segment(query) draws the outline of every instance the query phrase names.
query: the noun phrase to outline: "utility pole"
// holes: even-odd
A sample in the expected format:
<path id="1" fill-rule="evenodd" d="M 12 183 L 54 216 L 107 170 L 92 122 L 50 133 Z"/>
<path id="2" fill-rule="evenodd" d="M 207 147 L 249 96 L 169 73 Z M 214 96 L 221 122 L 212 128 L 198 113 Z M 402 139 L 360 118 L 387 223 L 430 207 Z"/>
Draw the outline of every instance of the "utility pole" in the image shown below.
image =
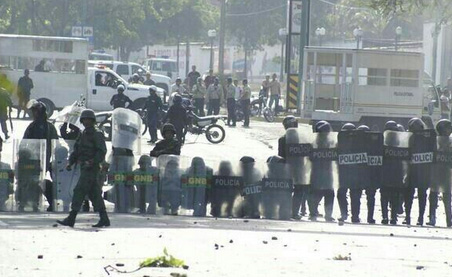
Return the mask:
<path id="1" fill-rule="evenodd" d="M 186 40 L 186 61 L 185 76 L 187 77 L 190 70 L 190 43 L 188 37 Z"/>
<path id="2" fill-rule="evenodd" d="M 221 9 L 220 20 L 219 41 L 219 74 L 220 78 L 222 78 L 224 73 L 224 59 L 225 39 L 226 18 L 226 0 L 221 0 L 221 6 L 220 11 Z"/>
<path id="3" fill-rule="evenodd" d="M 298 113 L 301 113 L 300 107 L 301 109 L 302 93 L 303 74 L 304 52 L 304 48 L 309 45 L 310 15 L 310 0 L 302 0 L 301 26 L 300 35 L 299 61 L 298 80 L 298 88 L 297 107 Z"/>

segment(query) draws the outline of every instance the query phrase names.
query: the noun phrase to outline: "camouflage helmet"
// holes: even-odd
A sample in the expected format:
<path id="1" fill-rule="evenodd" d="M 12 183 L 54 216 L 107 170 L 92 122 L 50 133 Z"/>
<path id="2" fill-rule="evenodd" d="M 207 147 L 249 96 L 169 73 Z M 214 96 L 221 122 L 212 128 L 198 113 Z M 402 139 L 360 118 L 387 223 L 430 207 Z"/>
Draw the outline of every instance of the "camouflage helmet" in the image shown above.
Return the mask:
<path id="1" fill-rule="evenodd" d="M 90 119 L 94 120 L 95 123 L 96 121 L 96 117 L 94 111 L 90 109 L 86 109 L 82 111 L 80 118 L 80 122 L 82 122 L 83 119 Z"/>
<path id="2" fill-rule="evenodd" d="M 152 160 L 150 156 L 146 155 L 142 155 L 139 159 L 138 164 L 146 164 L 150 165 L 152 162 Z"/>
<path id="3" fill-rule="evenodd" d="M 165 132 L 170 131 L 174 133 L 172 134 L 176 134 L 176 131 L 174 125 L 170 124 L 171 123 L 167 123 L 163 125 L 161 131 L 162 136 L 164 136 Z"/>

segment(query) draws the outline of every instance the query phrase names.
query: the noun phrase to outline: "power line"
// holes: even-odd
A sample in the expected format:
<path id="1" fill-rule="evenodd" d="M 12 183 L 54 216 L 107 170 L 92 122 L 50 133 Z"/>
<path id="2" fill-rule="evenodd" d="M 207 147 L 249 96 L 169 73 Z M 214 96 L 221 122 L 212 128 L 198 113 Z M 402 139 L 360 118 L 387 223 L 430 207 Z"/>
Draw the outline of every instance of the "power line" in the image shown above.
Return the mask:
<path id="1" fill-rule="evenodd" d="M 227 14 L 225 15 L 229 17 L 242 16 L 247 16 L 260 14 L 265 13 L 282 8 L 282 7 L 286 7 L 286 4 L 279 6 L 266 10 L 259 11 L 250 13 L 231 14 Z"/>
<path id="2" fill-rule="evenodd" d="M 340 8 L 352 10 L 371 10 L 368 8 L 362 7 L 358 7 L 348 6 L 331 2 L 327 0 L 316 0 L 325 4 L 326 4 Z"/>

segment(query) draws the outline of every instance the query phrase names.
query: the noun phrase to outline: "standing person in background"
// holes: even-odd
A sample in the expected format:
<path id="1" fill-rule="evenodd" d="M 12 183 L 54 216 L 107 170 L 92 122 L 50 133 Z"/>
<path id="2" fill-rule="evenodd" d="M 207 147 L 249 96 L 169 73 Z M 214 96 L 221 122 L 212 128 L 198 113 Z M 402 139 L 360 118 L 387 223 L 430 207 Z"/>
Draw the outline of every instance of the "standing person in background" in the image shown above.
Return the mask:
<path id="1" fill-rule="evenodd" d="M 441 115 L 441 119 L 449 119 L 450 117 L 451 110 L 450 105 L 450 94 L 448 90 L 446 89 L 444 90 L 442 90 L 440 98 L 440 105 Z"/>
<path id="2" fill-rule="evenodd" d="M 156 94 L 157 89 L 155 86 L 151 86 L 149 89 L 150 96 L 146 99 L 145 105 L 145 109 L 147 112 L 147 123 L 150 135 L 150 141 L 147 142 L 149 143 L 155 143 L 157 140 L 157 129 L 159 113 L 163 106 L 162 101 L 158 95 Z"/>
<path id="3" fill-rule="evenodd" d="M 207 92 L 207 101 L 209 102 L 208 115 L 218 115 L 220 110 L 220 106 L 223 99 L 223 89 L 221 85 L 219 83 L 219 79 L 215 77 L 214 83 L 208 87 Z"/>
<path id="4" fill-rule="evenodd" d="M 203 82 L 201 77 L 197 78 L 197 83 L 193 85 L 191 92 L 193 96 L 195 109 L 194 112 L 199 116 L 205 116 L 204 108 L 205 100 L 205 99 L 207 92 L 206 88 L 203 86 L 202 82 Z"/>
<path id="5" fill-rule="evenodd" d="M 9 93 L 7 90 L 0 86 L 0 125 L 5 136 L 5 140 L 9 139 L 8 132 L 7 123 L 8 117 L 8 113 L 9 111 L 9 116 L 11 116 L 12 106 L 12 101 Z"/>
<path id="6" fill-rule="evenodd" d="M 260 115 L 264 101 L 267 101 L 270 87 L 270 76 L 266 74 L 265 79 L 262 83 L 262 89 L 261 89 L 259 97 L 261 98 L 259 102 L 259 115 Z"/>
<path id="7" fill-rule="evenodd" d="M 171 89 L 171 93 L 168 101 L 168 105 L 169 107 L 173 105 L 173 99 L 175 95 L 179 95 L 181 96 L 185 94 L 186 94 L 186 90 L 184 86 L 182 84 L 182 80 L 179 76 L 178 78 L 176 78 L 175 84 L 172 85 Z"/>
<path id="8" fill-rule="evenodd" d="M 236 90 L 235 86 L 232 83 L 232 78 L 228 78 L 227 81 L 226 93 L 227 103 L 228 114 L 227 125 L 233 127 L 237 126 L 236 125 L 236 115 L 235 108 L 236 102 L 235 98 Z"/>
<path id="9" fill-rule="evenodd" d="M 244 117 L 244 122 L 243 126 L 245 127 L 249 127 L 250 119 L 250 106 L 251 90 L 249 86 L 248 87 L 248 83 L 247 79 L 244 79 L 242 82 L 243 88 L 241 98 L 240 97 L 241 102 L 241 106 L 243 111 Z"/>
<path id="10" fill-rule="evenodd" d="M 26 106 L 29 101 L 30 101 L 31 91 L 34 87 L 33 82 L 29 75 L 30 74 L 29 69 L 25 69 L 24 74 L 24 76 L 23 76 L 19 79 L 17 89 L 17 94 L 19 99 L 17 117 L 18 119 L 20 116 L 21 108 L 24 112 L 23 118 L 25 118 L 27 111 Z"/>
<path id="11" fill-rule="evenodd" d="M 233 82 L 236 92 L 235 93 L 235 99 L 236 101 L 240 100 L 242 92 L 241 87 L 240 89 L 239 83 L 237 79 L 236 78 Z"/>
<path id="12" fill-rule="evenodd" d="M 202 77 L 198 71 L 196 71 L 196 66 L 194 65 L 192 66 L 192 70 L 188 75 L 188 88 L 191 90 L 193 86 L 197 83 L 198 78 Z"/>
<path id="13" fill-rule="evenodd" d="M 214 76 L 213 71 L 211 68 L 209 71 L 209 75 L 205 77 L 204 82 L 206 88 L 209 88 L 210 85 L 213 84 L 216 77 Z"/>
<path id="14" fill-rule="evenodd" d="M 275 74 L 272 75 L 272 80 L 270 83 L 270 97 L 269 108 L 271 109 L 274 102 L 275 104 L 275 106 L 273 110 L 275 115 L 276 116 L 278 112 L 279 102 L 279 101 L 281 94 L 281 86 L 278 80 L 277 79 L 277 75 Z"/>
<path id="15" fill-rule="evenodd" d="M 113 106 L 113 109 L 120 108 L 126 108 L 126 104 L 128 103 L 128 107 L 133 103 L 131 99 L 123 93 L 125 89 L 123 85 L 119 85 L 117 88 L 117 94 L 113 95 L 110 101 L 110 105 Z"/>
<path id="16" fill-rule="evenodd" d="M 149 86 L 155 85 L 154 86 L 157 84 L 151 79 L 151 74 L 148 70 L 146 73 L 146 79 L 143 84 Z"/>

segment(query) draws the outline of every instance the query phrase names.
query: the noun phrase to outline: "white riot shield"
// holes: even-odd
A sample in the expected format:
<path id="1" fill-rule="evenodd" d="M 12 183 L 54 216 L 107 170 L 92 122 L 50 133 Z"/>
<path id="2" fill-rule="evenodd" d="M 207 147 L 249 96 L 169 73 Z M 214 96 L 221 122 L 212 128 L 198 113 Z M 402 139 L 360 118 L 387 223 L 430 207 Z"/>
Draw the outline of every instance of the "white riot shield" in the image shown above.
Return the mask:
<path id="1" fill-rule="evenodd" d="M 451 193 L 452 169 L 452 138 L 445 136 L 437 136 L 437 145 L 435 153 L 434 162 L 432 170 L 432 175 L 431 190 L 434 192 Z"/>
<path id="2" fill-rule="evenodd" d="M 213 171 L 210 166 L 212 163 L 206 161 L 200 157 L 195 157 L 191 160 L 185 157 L 181 157 L 181 160 L 184 165 L 184 171 L 181 182 L 182 189 L 181 196 L 181 202 L 182 208 L 189 210 L 193 210 L 193 216 L 206 216 L 207 208 L 206 210 L 207 202 L 207 192 L 212 180 Z"/>
<path id="3" fill-rule="evenodd" d="M 384 148 L 383 157 L 382 180 L 382 187 L 399 188 L 405 188 L 407 185 L 405 180 L 408 170 L 408 166 L 410 158 L 409 141 L 411 133 L 394 131 L 384 131 Z"/>
<path id="4" fill-rule="evenodd" d="M 310 179 L 311 163 L 309 158 L 312 150 L 312 144 L 313 140 L 312 133 L 308 133 L 304 130 L 296 128 L 289 128 L 286 132 L 285 136 L 286 148 L 285 152 L 286 154 L 286 161 L 288 165 L 288 168 L 292 176 L 293 182 L 295 186 L 303 186 L 310 184 Z"/>
<path id="5" fill-rule="evenodd" d="M 331 190 L 337 187 L 338 183 L 338 177 L 337 160 L 338 156 L 337 149 L 337 133 L 333 132 L 327 133 L 316 133 L 314 138 L 312 152 L 310 157 L 312 169 L 311 172 L 311 183 L 312 189 L 321 190 Z"/>
<path id="6" fill-rule="evenodd" d="M 240 174 L 240 168 L 238 162 L 232 162 L 224 160 L 214 165 L 214 173 L 210 190 L 209 197 L 211 205 L 211 215 L 214 217 L 239 217 L 242 200 L 241 194 L 243 187 L 243 179 Z"/>
<path id="7" fill-rule="evenodd" d="M 119 148 L 128 149 L 136 153 L 141 153 L 141 125 L 142 121 L 140 115 L 134 111 L 128 109 L 122 108 L 118 108 L 113 111 L 112 116 L 112 146 L 115 148 Z"/>
<path id="8" fill-rule="evenodd" d="M 264 174 L 261 185 L 262 189 L 261 198 L 261 208 L 263 216 L 267 219 L 274 219 L 287 220 L 292 217 L 292 197 L 293 189 L 292 174 L 290 173 L 289 166 L 283 159 L 279 159 L 279 157 L 270 157 L 262 167 Z"/>
<path id="9" fill-rule="evenodd" d="M 43 191 L 45 190 L 45 185 L 44 181 L 46 169 L 46 140 L 28 139 L 23 139 L 21 140 L 14 140 L 14 157 L 16 184 L 15 195 L 15 199 L 18 211 L 23 211 L 30 210 L 36 212 L 43 209 L 44 207 Z"/>
<path id="10" fill-rule="evenodd" d="M 164 214 L 170 215 L 177 215 L 179 208 L 181 204 L 181 184 L 182 170 L 180 166 L 180 157 L 173 155 L 162 155 L 157 158 L 157 166 L 159 170 L 159 179 L 158 202 L 159 206 L 164 209 Z"/>
<path id="11" fill-rule="evenodd" d="M 240 170 L 244 185 L 243 187 L 242 194 L 244 197 L 242 212 L 244 217 L 253 218 L 260 218 L 260 205 L 262 189 L 261 183 L 262 181 L 262 170 L 257 162 L 245 162 L 247 163 L 240 162 Z"/>
<path id="12" fill-rule="evenodd" d="M 158 187 L 159 181 L 159 171 L 157 167 L 153 164 L 152 158 L 150 158 L 150 163 L 146 163 L 140 164 L 138 168 L 134 170 L 132 177 L 131 175 L 133 185 L 137 188 L 137 194 L 136 198 L 137 200 L 140 213 L 156 214 L 157 208 Z"/>
<path id="13" fill-rule="evenodd" d="M 112 187 L 108 193 L 108 201 L 109 201 L 115 204 L 114 211 L 120 213 L 127 213 L 134 212 L 138 206 L 138 200 L 136 199 L 137 191 L 132 178 L 134 169 L 136 166 L 136 162 L 134 156 L 118 155 L 111 155 L 108 159 L 109 166 L 108 177 L 108 182 Z"/>
<path id="14" fill-rule="evenodd" d="M 54 140 L 52 143 L 53 148 L 52 155 L 52 173 L 54 196 L 54 203 L 55 211 L 68 212 L 70 209 L 74 189 L 77 184 L 80 177 L 80 168 L 79 164 L 75 164 L 71 171 L 67 171 L 66 168 L 69 156 L 72 153 L 75 141 L 67 140 Z"/>

